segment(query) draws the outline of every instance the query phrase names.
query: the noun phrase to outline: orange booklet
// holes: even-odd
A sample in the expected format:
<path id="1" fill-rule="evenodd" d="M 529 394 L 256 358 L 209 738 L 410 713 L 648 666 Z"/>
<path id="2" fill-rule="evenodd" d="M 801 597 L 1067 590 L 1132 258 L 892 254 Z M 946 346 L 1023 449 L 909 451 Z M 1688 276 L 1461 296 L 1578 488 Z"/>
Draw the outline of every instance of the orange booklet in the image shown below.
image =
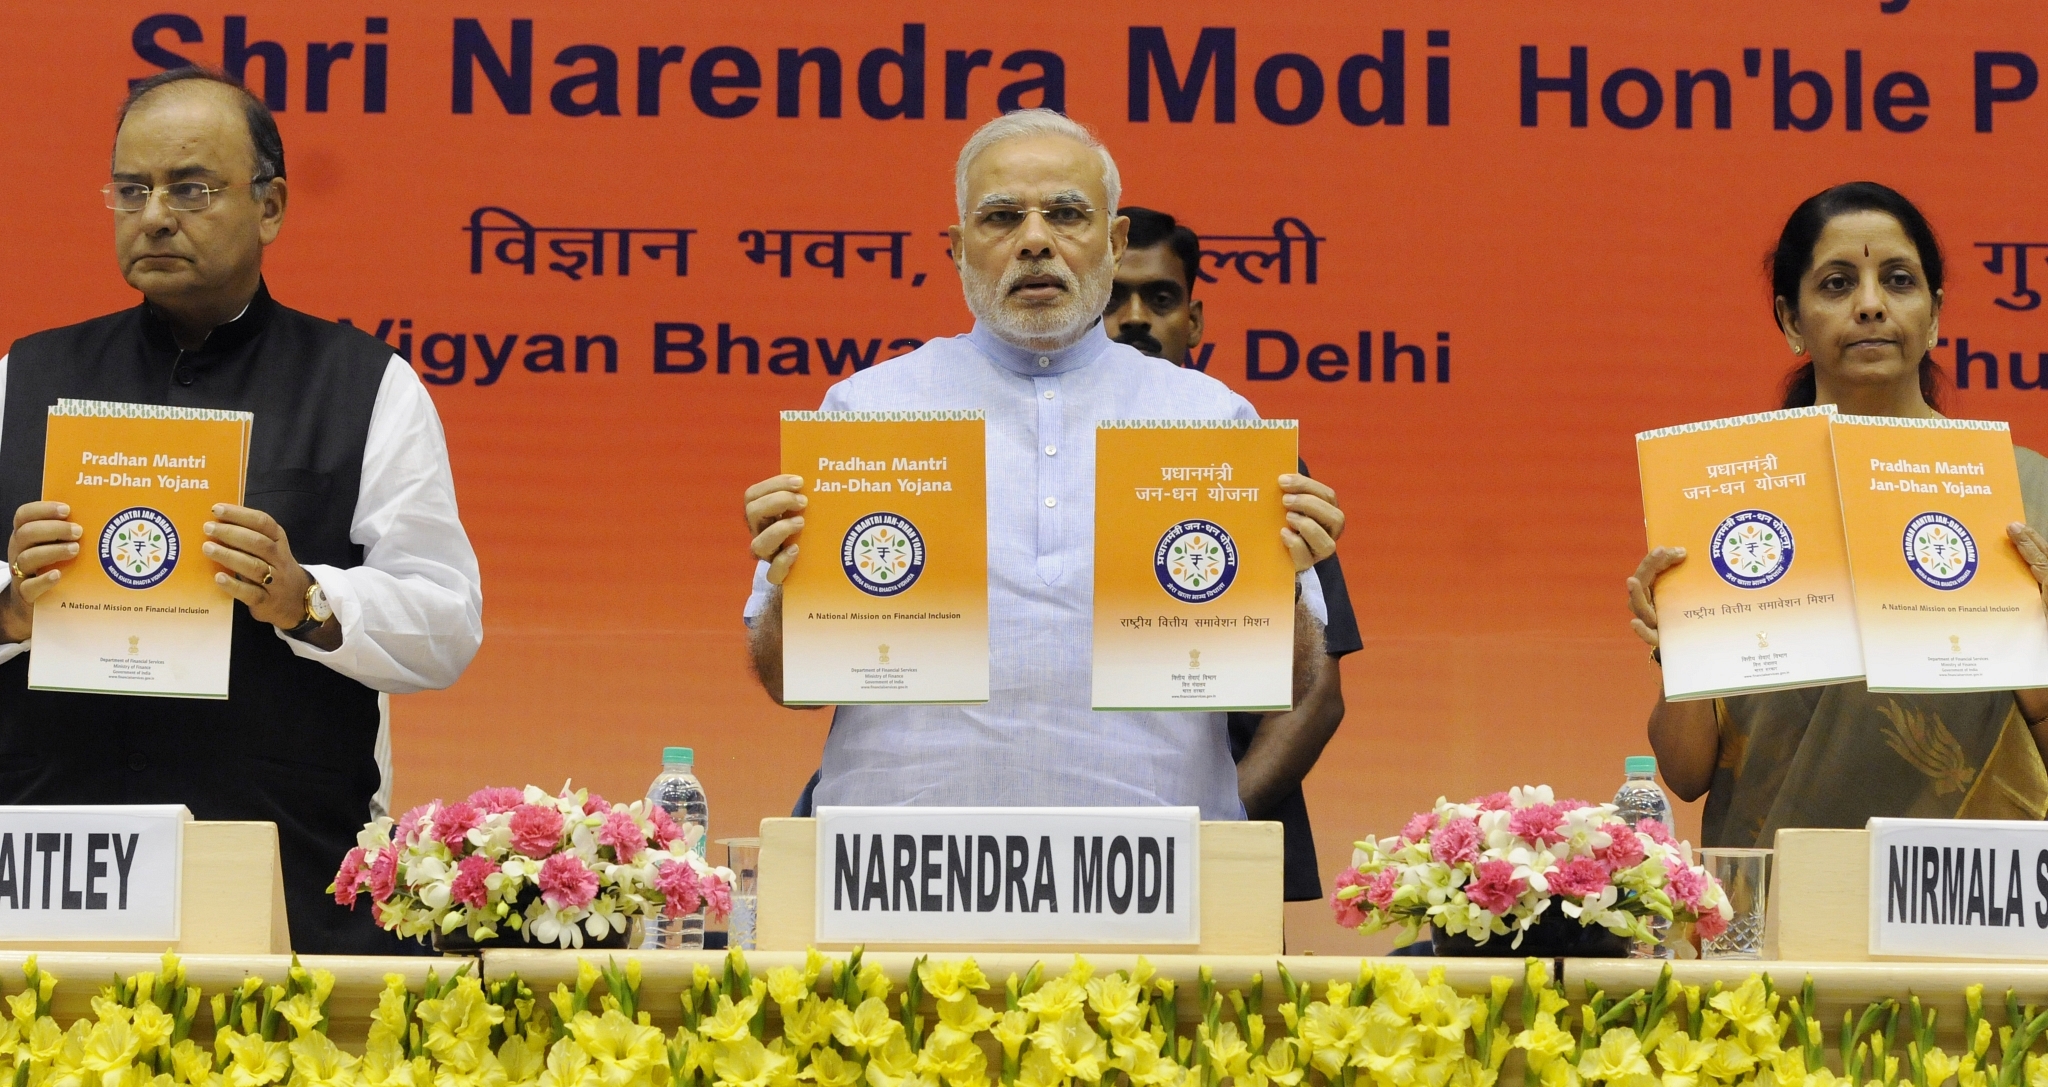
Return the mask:
<path id="1" fill-rule="evenodd" d="M 1277 478 L 1297 470 L 1298 428 L 1295 420 L 1113 420 L 1100 422 L 1096 436 L 1095 548 L 1092 705 L 1095 710 L 1288 710 L 1292 704 L 1295 570 L 1279 532 L 1286 522 Z"/>
<path id="2" fill-rule="evenodd" d="M 985 420 L 981 411 L 782 412 L 781 469 L 805 479 L 808 498 L 799 555 L 782 587 L 784 701 L 804 705 L 879 703 L 980 703 L 988 700 L 989 671 Z"/>
<path id="3" fill-rule="evenodd" d="M 1647 534 L 1650 547 L 1685 547 L 1689 557 L 1661 577 L 1655 587 L 1665 698 L 1675 701 L 1843 682 L 1862 677 L 1863 662 L 1830 444 L 1829 420 L 1833 406 L 1764 413 L 1655 430 L 1636 436 Z"/>
<path id="4" fill-rule="evenodd" d="M 1870 690 L 1892 692 L 1994 691 L 2048 686 L 2048 617 L 2044 617 L 2039 586 L 2007 535 L 2007 525 L 2025 518 L 2008 424 L 1976 420 L 1880 418 L 1842 415 L 1833 419 L 1833 445 Z"/>
<path id="5" fill-rule="evenodd" d="M 228 697 L 233 599 L 212 580 L 219 567 L 202 556 L 203 529 L 216 503 L 242 503 L 252 413 L 62 399 L 49 410 L 42 498 L 71 506 L 71 520 L 84 528 L 80 555 L 62 566 L 63 578 L 35 603 L 28 683 L 32 689 L 223 699 Z"/>

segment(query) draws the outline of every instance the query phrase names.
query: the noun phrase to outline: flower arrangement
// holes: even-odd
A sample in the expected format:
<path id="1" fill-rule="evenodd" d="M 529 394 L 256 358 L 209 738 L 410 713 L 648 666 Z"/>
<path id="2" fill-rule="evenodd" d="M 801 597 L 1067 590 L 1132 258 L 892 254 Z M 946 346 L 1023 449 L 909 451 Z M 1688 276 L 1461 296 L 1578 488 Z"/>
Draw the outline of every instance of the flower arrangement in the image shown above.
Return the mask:
<path id="1" fill-rule="evenodd" d="M 1962 1046 L 1952 1053 L 1936 1043 L 1936 1015 L 1915 996 L 1845 1011 L 1836 1047 L 1817 1019 L 1813 981 L 1781 993 L 1766 973 L 1735 986 L 1678 984 L 1667 964 L 1654 986 L 1615 999 L 1591 985 L 1573 1002 L 1544 960 L 1525 960 L 1519 1002 L 1509 1001 L 1517 979 L 1496 975 L 1481 994 L 1460 994 L 1437 967 L 1423 977 L 1394 962 L 1361 962 L 1355 980 L 1330 980 L 1319 994 L 1280 966 L 1277 1023 L 1262 1015 L 1263 979 L 1224 993 L 1204 969 L 1191 987 L 1158 977 L 1141 957 L 1133 970 L 1097 975 L 1084 959 L 1056 977 L 1036 966 L 995 990 L 973 959 L 917 962 L 902 987 L 857 951 L 842 961 L 815 953 L 756 978 L 737 952 L 717 971 L 700 964 L 681 996 L 681 1025 L 664 1031 L 642 1005 L 638 960 L 602 968 L 581 960 L 576 980 L 542 996 L 516 976 L 480 981 L 465 964 L 446 980 L 430 970 L 418 991 L 388 974 L 359 1053 L 329 1039 L 332 974 L 293 962 L 281 986 L 253 976 L 207 1000 L 172 954 L 161 967 L 102 986 L 88 1016 L 61 1026 L 51 1013 L 58 980 L 30 957 L 0 1019 L 0 1080 L 18 1087 L 996 1087 L 1334 1087 L 1494 1087 L 1503 1077 L 1542 1087 L 2031 1087 L 2048 1080 L 2048 1059 L 2037 1052 L 2048 1014 L 2006 991 L 2001 1027 L 1986 1012 L 1982 984 L 1965 989 Z M 1519 1032 L 1507 1019 L 1518 1002 Z M 1522 1068 L 1503 1067 L 1520 1051 Z"/>
<path id="2" fill-rule="evenodd" d="M 1733 913 L 1721 888 L 1705 870 L 1690 863 L 1690 845 L 1678 842 L 1658 820 L 1644 820 L 1632 827 L 1618 817 L 1614 805 L 1555 799 L 1549 787 L 1519 787 L 1456 805 L 1440 798 L 1432 810 L 1415 814 L 1397 836 L 1356 842 L 1352 868 L 1338 875 L 1331 902 L 1338 924 L 1367 933 L 1402 925 L 1401 945 L 1414 941 L 1426 924 L 1483 945 L 1494 937 L 1512 935 L 1511 949 L 1555 906 L 1561 916 L 1642 941 L 1651 941 L 1650 917 L 1693 923 L 1698 934 L 1709 939 L 1723 931 Z"/>
<path id="3" fill-rule="evenodd" d="M 408 938 L 465 931 L 472 940 L 487 941 L 507 928 L 535 942 L 571 947 L 625 932 L 634 915 L 680 916 L 705 908 L 714 919 L 730 912 L 733 873 L 700 859 L 704 827 L 676 823 L 665 810 L 642 801 L 616 806 L 585 790 L 568 790 L 553 795 L 538 787 L 482 789 L 455 804 L 434 800 L 405 813 L 400 819 L 378 818 L 365 826 L 329 888 L 338 903 L 352 908 L 367 894 L 379 925 Z"/>

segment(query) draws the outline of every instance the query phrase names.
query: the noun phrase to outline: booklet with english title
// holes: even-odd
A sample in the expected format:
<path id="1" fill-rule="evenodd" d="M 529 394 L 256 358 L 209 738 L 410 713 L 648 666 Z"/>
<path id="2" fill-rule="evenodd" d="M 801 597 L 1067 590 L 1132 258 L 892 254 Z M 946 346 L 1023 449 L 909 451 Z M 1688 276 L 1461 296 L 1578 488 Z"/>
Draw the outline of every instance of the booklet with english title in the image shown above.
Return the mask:
<path id="1" fill-rule="evenodd" d="M 1832 405 L 1757 414 L 1653 430 L 1636 436 L 1648 545 L 1686 548 L 1689 557 L 1659 578 L 1654 588 L 1665 698 L 1676 701 L 1844 682 L 1863 677 L 1863 658 L 1830 441 Z"/>
<path id="2" fill-rule="evenodd" d="M 799 554 L 782 587 L 784 702 L 795 705 L 987 702 L 989 678 L 985 421 L 981 411 L 782 412 L 781 469 L 806 480 L 807 507 Z"/>
<path id="3" fill-rule="evenodd" d="M 2044 617 L 2040 587 L 2007 535 L 2007 525 L 2025 519 L 2009 428 L 2005 422 L 1949 419 L 1901 419 L 1838 415 L 1832 420 L 1832 439 L 1870 690 L 1885 692 L 1997 691 L 2048 686 L 2048 617 Z"/>
<path id="4" fill-rule="evenodd" d="M 1298 428 L 1295 420 L 1138 420 L 1103 420 L 1097 430 L 1092 706 L 1097 710 L 1286 710 L 1292 708 L 1295 570 L 1280 533 L 1286 521 L 1278 477 L 1298 470 Z"/>
<path id="5" fill-rule="evenodd" d="M 49 408 L 42 499 L 70 505 L 70 520 L 83 527 L 79 556 L 61 565 L 61 580 L 36 601 L 29 653 L 29 688 L 72 692 L 225 699 L 228 695 L 233 599 L 212 580 L 220 567 L 203 557 L 200 546 L 215 503 L 242 503 L 252 413 L 66 399 Z"/>

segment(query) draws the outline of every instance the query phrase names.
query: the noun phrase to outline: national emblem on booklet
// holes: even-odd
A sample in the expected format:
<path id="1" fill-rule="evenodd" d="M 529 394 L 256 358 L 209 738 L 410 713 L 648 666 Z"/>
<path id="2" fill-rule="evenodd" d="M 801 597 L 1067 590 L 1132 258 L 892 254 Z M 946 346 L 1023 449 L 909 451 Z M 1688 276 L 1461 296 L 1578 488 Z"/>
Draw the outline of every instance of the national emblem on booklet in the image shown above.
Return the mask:
<path id="1" fill-rule="evenodd" d="M 806 480 L 803 549 L 784 582 L 782 611 L 784 702 L 799 705 L 987 702 L 989 685 L 985 422 L 979 410 L 907 412 L 783 412 L 781 419 L 781 470 Z"/>
<path id="2" fill-rule="evenodd" d="M 1292 706 L 1295 570 L 1280 533 L 1286 521 L 1278 477 L 1298 470 L 1298 428 L 1295 420 L 1108 420 L 1097 429 L 1092 705 L 1095 710 L 1286 710 Z"/>
<path id="3" fill-rule="evenodd" d="M 1886 693 L 1996 691 L 2048 686 L 2048 622 L 2041 609 L 2040 588 L 2007 535 L 2007 525 L 2026 519 L 2008 424 L 1978 420 L 1882 418 L 1844 415 L 1833 417 L 1833 446 L 1870 690 Z"/>
<path id="4" fill-rule="evenodd" d="M 79 555 L 62 566 L 63 577 L 35 602 L 28 686 L 43 690 L 225 699 L 228 695 L 234 600 L 213 582 L 218 567 L 200 553 L 204 527 L 217 503 L 242 504 L 252 414 L 247 412 L 61 399 L 48 413 L 42 498 L 70 505 L 71 520 L 84 528 Z"/>
<path id="5" fill-rule="evenodd" d="M 1829 438 L 1830 405 L 1757 414 L 1654 430 L 1636 436 L 1646 529 L 1650 547 L 1685 547 L 1688 559 L 1661 575 L 1655 590 L 1665 697 L 1677 701 L 1844 682 L 1862 677 L 1863 660 Z"/>

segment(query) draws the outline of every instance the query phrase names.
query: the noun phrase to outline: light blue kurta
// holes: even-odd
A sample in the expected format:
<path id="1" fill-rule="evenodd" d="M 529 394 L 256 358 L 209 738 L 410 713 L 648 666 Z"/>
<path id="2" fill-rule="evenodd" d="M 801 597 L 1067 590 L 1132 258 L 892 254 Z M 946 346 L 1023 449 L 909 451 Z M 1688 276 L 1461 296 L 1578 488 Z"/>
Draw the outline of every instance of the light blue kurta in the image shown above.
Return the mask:
<path id="1" fill-rule="evenodd" d="M 1091 677 L 1095 440 L 1098 420 L 1126 418 L 1256 419 L 1251 403 L 1214 378 L 1146 355 L 1108 339 L 1098 323 L 1078 344 L 1056 352 L 1032 353 L 1004 342 L 979 324 L 970 334 L 938 340 L 839 382 L 827 392 L 821 411 L 981 410 L 986 413 L 991 670 L 989 703 L 963 706 L 841 706 L 836 712 L 814 801 L 821 805 L 1195 805 L 1210 819 L 1243 818 L 1223 713 L 1097 712 L 1091 709 Z M 1311 612 L 1322 615 L 1320 586 L 1313 576 L 1300 580 Z M 756 614 L 767 598 L 763 563 L 746 614 Z"/>

